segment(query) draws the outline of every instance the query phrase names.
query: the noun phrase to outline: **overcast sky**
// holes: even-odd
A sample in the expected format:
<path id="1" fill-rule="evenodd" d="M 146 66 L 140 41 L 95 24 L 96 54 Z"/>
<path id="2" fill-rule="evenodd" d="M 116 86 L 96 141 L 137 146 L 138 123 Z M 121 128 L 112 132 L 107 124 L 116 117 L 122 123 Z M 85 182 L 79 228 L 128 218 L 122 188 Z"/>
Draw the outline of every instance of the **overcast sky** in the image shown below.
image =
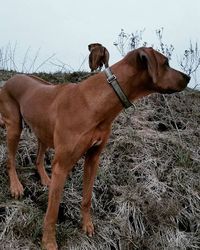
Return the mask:
<path id="1" fill-rule="evenodd" d="M 145 29 L 144 36 L 144 40 L 150 43 L 155 43 L 156 39 L 155 30 L 164 27 L 164 42 L 173 44 L 175 48 L 175 58 L 181 56 L 189 44 L 190 40 L 200 42 L 200 0 L 169 0 L 165 1 L 157 0 L 125 0 L 121 1 L 113 0 L 103 0 L 99 1 L 89 0 L 75 0 L 71 1 L 61 0 L 0 0 L 0 47 L 5 49 L 10 44 L 13 51 L 16 44 L 15 55 L 15 61 L 20 71 L 23 62 L 27 69 L 31 66 L 39 48 L 40 50 L 34 68 L 36 69 L 39 64 L 50 56 L 54 55 L 45 67 L 49 70 L 59 69 L 54 65 L 50 64 L 50 61 L 61 65 L 60 61 L 66 64 L 66 68 L 70 70 L 88 70 L 88 44 L 95 42 L 100 42 L 110 51 L 110 65 L 122 58 L 113 43 L 116 39 L 122 27 L 128 33 Z M 24 58 L 29 47 L 26 63 Z"/>

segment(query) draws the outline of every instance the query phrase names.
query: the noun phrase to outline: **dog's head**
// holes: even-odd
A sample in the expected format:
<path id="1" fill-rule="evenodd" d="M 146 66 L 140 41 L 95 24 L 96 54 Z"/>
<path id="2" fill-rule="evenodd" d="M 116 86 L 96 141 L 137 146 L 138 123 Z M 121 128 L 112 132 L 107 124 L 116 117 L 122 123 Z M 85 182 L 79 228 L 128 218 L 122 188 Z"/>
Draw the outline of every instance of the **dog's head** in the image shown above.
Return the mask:
<path id="1" fill-rule="evenodd" d="M 131 58 L 131 53 L 135 54 L 134 55 L 134 64 L 136 63 L 137 64 L 137 68 L 139 68 L 139 72 L 144 71 L 148 74 L 150 80 L 149 81 L 146 85 L 145 87 L 154 92 L 158 92 L 164 94 L 169 93 L 167 94 L 181 91 L 186 87 L 190 80 L 190 76 L 189 76 L 184 73 L 174 69 L 169 66 L 169 62 L 167 57 L 152 48 L 149 48 L 143 47 L 136 50 L 128 53 L 130 54 L 126 56 L 130 57 L 129 58 L 129 63 Z M 135 59 L 136 56 L 136 61 Z"/>
<path id="2" fill-rule="evenodd" d="M 88 49 L 91 53 L 91 50 L 97 47 L 101 47 L 103 45 L 99 43 L 93 43 L 88 45 Z"/>

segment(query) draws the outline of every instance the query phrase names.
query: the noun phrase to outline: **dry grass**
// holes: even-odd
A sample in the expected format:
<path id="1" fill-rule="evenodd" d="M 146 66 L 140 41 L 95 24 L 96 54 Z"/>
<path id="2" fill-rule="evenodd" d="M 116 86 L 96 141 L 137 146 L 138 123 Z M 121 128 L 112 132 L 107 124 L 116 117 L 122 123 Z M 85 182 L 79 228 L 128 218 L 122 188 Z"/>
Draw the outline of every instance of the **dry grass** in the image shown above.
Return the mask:
<path id="1" fill-rule="evenodd" d="M 79 250 L 176 250 L 191 250 L 200 248 L 200 128 L 200 114 L 199 109 L 200 93 L 188 90 L 182 93 L 168 96 L 156 95 L 143 99 L 136 104 L 136 111 L 131 109 L 119 116 L 113 124 L 113 131 L 107 147 L 101 157 L 101 162 L 94 188 L 92 206 L 96 232 L 94 237 L 90 238 L 83 234 L 81 229 L 80 210 L 82 187 L 82 168 L 83 158 L 78 162 L 65 186 L 65 190 L 59 213 L 59 218 L 57 226 L 57 236 L 60 249 Z M 47 190 L 40 185 L 39 178 L 34 166 L 36 155 L 36 139 L 27 128 L 23 133 L 17 157 L 19 176 L 25 188 L 25 194 L 23 199 L 19 201 L 12 200 L 9 193 L 8 184 L 8 179 L 5 168 L 6 162 L 5 131 L 0 128 L 0 162 L 1 166 L 0 185 L 0 249 L 38 249 L 40 245 L 43 218 L 47 205 Z M 53 157 L 53 150 L 46 153 L 46 163 L 50 173 L 50 163 Z"/>

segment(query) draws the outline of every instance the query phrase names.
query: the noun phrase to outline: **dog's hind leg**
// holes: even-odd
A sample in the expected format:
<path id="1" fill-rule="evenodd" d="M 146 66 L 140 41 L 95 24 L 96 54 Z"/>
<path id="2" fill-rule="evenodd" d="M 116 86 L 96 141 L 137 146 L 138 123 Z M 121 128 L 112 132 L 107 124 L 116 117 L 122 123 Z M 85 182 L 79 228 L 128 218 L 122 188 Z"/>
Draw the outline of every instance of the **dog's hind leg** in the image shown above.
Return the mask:
<path id="1" fill-rule="evenodd" d="M 45 170 L 44 163 L 44 155 L 47 148 L 43 143 L 38 140 L 38 150 L 36 164 L 37 169 L 40 176 L 42 185 L 49 186 L 50 183 L 50 179 L 48 175 Z"/>
<path id="2" fill-rule="evenodd" d="M 15 155 L 16 157 L 17 148 L 19 141 L 22 129 L 22 122 L 21 115 L 19 109 L 15 104 L 11 104 L 8 108 L 6 114 L 5 119 L 4 119 L 6 127 L 7 133 L 7 147 L 8 151 L 7 168 L 8 173 L 10 181 L 10 189 L 12 197 L 16 198 L 16 199 L 22 196 L 23 194 L 23 187 L 20 181 L 19 180 L 16 170 Z"/>

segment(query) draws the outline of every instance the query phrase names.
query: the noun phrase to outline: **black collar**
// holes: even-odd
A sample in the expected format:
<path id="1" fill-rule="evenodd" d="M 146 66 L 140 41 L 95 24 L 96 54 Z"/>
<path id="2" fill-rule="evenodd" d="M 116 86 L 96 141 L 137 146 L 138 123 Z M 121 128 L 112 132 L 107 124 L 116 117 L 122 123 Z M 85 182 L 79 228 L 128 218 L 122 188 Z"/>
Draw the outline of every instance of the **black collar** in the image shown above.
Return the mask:
<path id="1" fill-rule="evenodd" d="M 112 73 L 109 67 L 104 70 L 104 71 L 107 77 L 107 81 L 113 89 L 120 100 L 124 108 L 126 109 L 133 105 L 129 100 L 121 88 L 119 84 L 115 75 L 113 74 Z"/>

